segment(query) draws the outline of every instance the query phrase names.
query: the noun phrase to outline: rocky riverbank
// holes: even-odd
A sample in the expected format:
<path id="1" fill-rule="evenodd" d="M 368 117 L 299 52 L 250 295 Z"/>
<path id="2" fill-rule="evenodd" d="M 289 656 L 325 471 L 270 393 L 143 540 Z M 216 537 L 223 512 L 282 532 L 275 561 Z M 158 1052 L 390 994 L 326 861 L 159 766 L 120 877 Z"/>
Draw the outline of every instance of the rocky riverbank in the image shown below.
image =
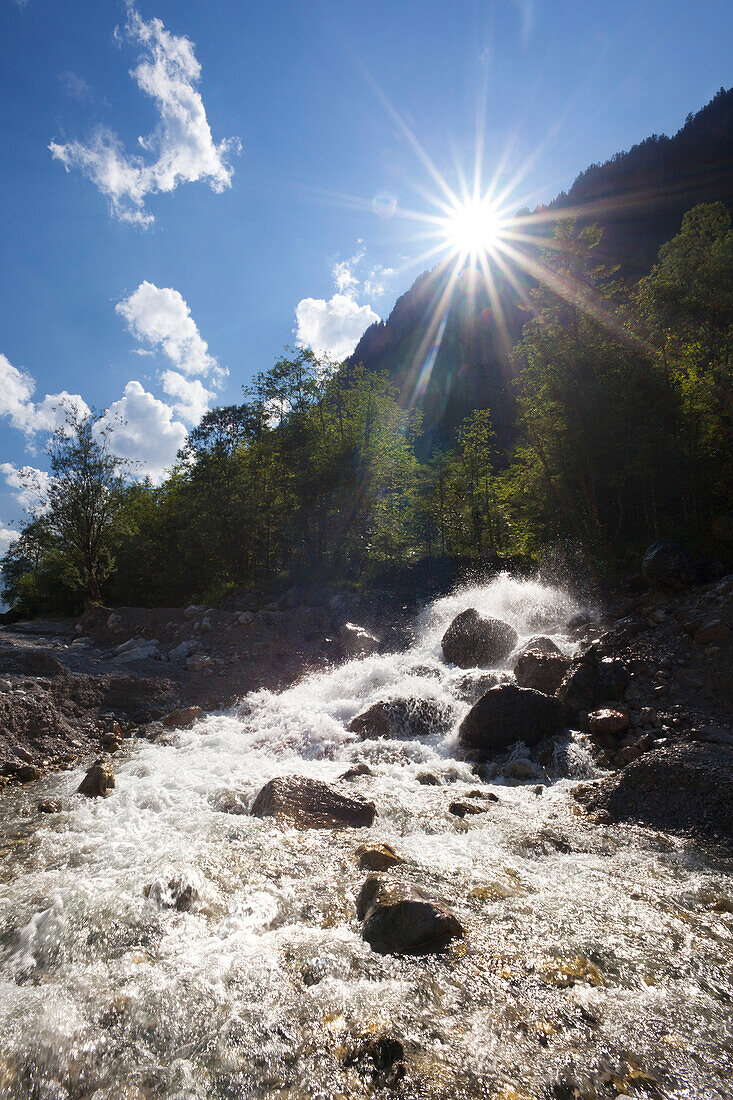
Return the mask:
<path id="1" fill-rule="evenodd" d="M 167 730 L 186 724 L 191 706 L 210 711 L 229 706 L 248 692 L 261 688 L 282 689 L 306 673 L 352 657 L 402 645 L 409 631 L 404 610 L 384 597 L 354 597 L 328 590 L 314 593 L 292 588 L 282 599 L 264 605 L 247 596 L 230 600 L 226 609 L 192 606 L 185 609 L 91 608 L 77 621 L 36 621 L 0 627 L 0 782 L 32 782 L 47 770 L 72 766 L 100 752 L 118 752 L 125 739 L 137 736 L 164 736 Z"/>

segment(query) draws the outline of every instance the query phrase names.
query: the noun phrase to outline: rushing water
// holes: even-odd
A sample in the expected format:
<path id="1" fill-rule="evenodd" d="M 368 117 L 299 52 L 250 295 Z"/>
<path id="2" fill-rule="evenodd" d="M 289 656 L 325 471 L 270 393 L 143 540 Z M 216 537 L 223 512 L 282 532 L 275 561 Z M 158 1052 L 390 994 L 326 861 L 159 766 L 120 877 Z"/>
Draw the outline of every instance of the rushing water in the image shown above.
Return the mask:
<path id="1" fill-rule="evenodd" d="M 367 1062 L 350 1057 L 366 1036 L 387 1034 L 404 1044 L 407 1073 L 394 1094 L 409 1097 L 571 1098 L 579 1097 L 720 1098 L 733 1096 L 731 868 L 683 841 L 642 829 L 592 825 L 576 813 L 572 779 L 519 784 L 497 777 L 489 812 L 463 821 L 446 812 L 450 801 L 478 785 L 475 775 L 454 757 L 455 729 L 484 677 L 444 666 L 439 639 L 454 614 L 470 605 L 512 623 L 523 640 L 541 631 L 571 651 L 561 628 L 575 608 L 563 591 L 502 576 L 484 588 L 460 591 L 428 607 L 407 652 L 364 658 L 312 676 L 279 695 L 263 691 L 244 700 L 239 711 L 209 716 L 169 745 L 138 743 L 114 760 L 118 787 L 105 801 L 74 795 L 80 772 L 55 776 L 31 794 L 5 793 L 0 804 L 0 1098 L 319 1098 L 368 1096 L 381 1089 Z M 353 901 L 364 878 L 353 852 L 367 838 L 390 842 L 408 862 L 394 872 L 448 900 L 468 934 L 444 955 L 413 958 L 376 955 L 361 938 Z M 220 809 L 228 799 L 249 807 L 265 780 L 297 772 L 333 782 L 352 763 L 367 761 L 376 774 L 343 787 L 375 801 L 378 815 L 371 830 L 300 831 Z M 345 728 L 354 715 L 378 699 L 432 697 L 452 710 L 452 732 L 425 742 L 359 741 Z M 170 881 L 193 885 L 199 895 L 189 912 L 167 907 Z M 39 797 L 62 797 L 64 811 L 49 818 L 34 814 Z M 421 786 L 415 774 L 427 768 L 441 774 L 446 787 Z M 590 767 L 580 740 L 575 748 L 578 775 Z"/>

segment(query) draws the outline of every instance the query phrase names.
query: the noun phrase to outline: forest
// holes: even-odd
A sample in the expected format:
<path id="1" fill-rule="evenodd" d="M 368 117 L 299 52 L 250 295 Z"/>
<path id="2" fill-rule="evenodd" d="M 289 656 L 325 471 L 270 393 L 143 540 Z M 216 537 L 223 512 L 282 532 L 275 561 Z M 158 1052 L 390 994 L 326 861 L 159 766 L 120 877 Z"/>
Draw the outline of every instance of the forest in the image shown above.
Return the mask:
<path id="1" fill-rule="evenodd" d="M 242 404 L 212 409 L 192 432 L 169 477 L 160 486 L 140 478 L 113 452 L 113 434 L 99 432 L 97 418 L 73 419 L 48 441 L 52 478 L 3 561 L 4 595 L 13 617 L 75 612 L 89 599 L 116 605 L 164 606 L 218 600 L 240 589 L 276 590 L 298 581 L 364 585 L 404 577 L 420 563 L 446 560 L 588 563 L 603 576 L 621 576 L 650 541 L 670 536 L 706 555 L 729 558 L 733 544 L 733 229 L 723 202 L 690 208 L 677 235 L 663 245 L 651 273 L 634 284 L 596 259 L 603 230 L 568 218 L 559 220 L 541 255 L 548 277 L 531 289 L 520 340 L 507 358 L 511 421 L 497 424 L 492 408 L 468 408 L 452 437 L 425 450 L 421 410 L 404 406 L 390 374 L 350 362 L 333 367 L 303 349 L 287 352 L 244 391 Z"/>

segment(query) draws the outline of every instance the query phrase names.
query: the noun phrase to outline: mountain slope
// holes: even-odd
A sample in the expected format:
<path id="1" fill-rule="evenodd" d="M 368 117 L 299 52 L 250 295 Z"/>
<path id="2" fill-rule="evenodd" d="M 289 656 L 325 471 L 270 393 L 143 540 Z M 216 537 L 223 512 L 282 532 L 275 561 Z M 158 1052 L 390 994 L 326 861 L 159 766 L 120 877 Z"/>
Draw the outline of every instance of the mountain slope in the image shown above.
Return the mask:
<path id="1" fill-rule="evenodd" d="M 419 276 L 411 288 L 398 299 L 388 318 L 367 328 L 349 361 L 388 372 L 398 387 L 404 406 L 415 405 L 423 411 L 425 429 L 424 450 L 450 444 L 455 428 L 472 409 L 491 407 L 500 444 L 511 440 L 513 415 L 508 351 L 519 337 L 525 317 L 512 286 L 500 275 L 495 279 L 502 310 L 492 303 L 482 278 L 467 270 L 462 273 L 452 294 L 446 295 L 449 266 L 445 263 Z M 678 232 L 685 211 L 699 202 L 724 201 L 733 212 L 733 90 L 721 90 L 707 106 L 689 119 L 672 138 L 657 134 L 600 165 L 592 165 L 579 175 L 567 194 L 560 194 L 546 209 L 562 215 L 575 214 L 581 222 L 600 224 L 605 232 L 597 254 L 600 261 L 617 265 L 628 281 L 635 281 L 653 267 L 659 247 Z"/>

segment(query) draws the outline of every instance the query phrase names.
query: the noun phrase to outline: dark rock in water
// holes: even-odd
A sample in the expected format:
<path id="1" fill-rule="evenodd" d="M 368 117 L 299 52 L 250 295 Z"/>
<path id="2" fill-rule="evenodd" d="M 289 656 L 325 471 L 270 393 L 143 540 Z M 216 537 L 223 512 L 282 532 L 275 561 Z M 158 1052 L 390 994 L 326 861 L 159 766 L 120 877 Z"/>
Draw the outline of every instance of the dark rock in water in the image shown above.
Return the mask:
<path id="1" fill-rule="evenodd" d="M 448 812 L 458 817 L 462 818 L 487 812 L 487 807 L 473 802 L 471 803 L 459 801 L 452 801 L 448 808 Z"/>
<path id="2" fill-rule="evenodd" d="M 249 813 L 247 806 L 247 801 L 243 793 L 232 789 L 226 789 L 218 792 L 212 797 L 212 806 L 217 811 L 237 816 L 246 815 Z"/>
<path id="3" fill-rule="evenodd" d="M 344 1066 L 357 1068 L 362 1071 L 369 1070 L 375 1087 L 380 1089 L 397 1087 L 406 1072 L 404 1060 L 405 1054 L 403 1044 L 392 1036 L 370 1036 L 348 1051 L 343 1060 Z"/>
<path id="4" fill-rule="evenodd" d="M 100 758 L 91 766 L 86 775 L 77 789 L 78 792 L 88 797 L 105 797 L 115 786 L 115 778 L 110 763 L 105 758 Z"/>
<path id="5" fill-rule="evenodd" d="M 374 775 L 374 773 L 367 763 L 361 763 L 351 768 L 348 769 L 338 777 L 338 781 L 350 781 L 357 778 L 364 777 L 369 777 Z"/>
<path id="6" fill-rule="evenodd" d="M 494 803 L 499 803 L 499 798 L 492 792 L 478 789 L 474 789 L 467 792 L 466 793 L 465 797 L 470 798 L 482 799 Z"/>
<path id="7" fill-rule="evenodd" d="M 515 676 L 519 686 L 538 690 L 550 695 L 554 694 L 561 683 L 571 663 L 570 659 L 559 653 L 545 652 L 537 650 L 525 650 L 520 654 L 514 669 Z"/>
<path id="8" fill-rule="evenodd" d="M 458 698 L 471 704 L 475 702 L 487 691 L 499 683 L 499 676 L 492 672 L 479 672 L 473 670 L 466 673 L 459 679 L 455 681 L 454 692 Z"/>
<path id="9" fill-rule="evenodd" d="M 42 774 L 42 770 L 37 766 L 32 764 L 21 764 L 15 767 L 15 778 L 22 783 L 29 783 L 34 782 L 41 778 Z"/>
<path id="10" fill-rule="evenodd" d="M 199 897 L 199 892 L 196 886 L 186 874 L 179 874 L 167 881 L 157 880 L 144 888 L 144 895 L 152 900 L 162 908 L 172 908 L 182 912 L 189 912 Z"/>
<path id="11" fill-rule="evenodd" d="M 401 699 L 377 702 L 352 720 L 347 728 L 364 739 L 373 739 L 381 737 L 403 740 L 422 738 L 437 733 L 441 734 L 447 732 L 451 724 L 451 715 L 447 708 L 431 700 L 418 698 L 416 699 Z"/>
<path id="12" fill-rule="evenodd" d="M 375 875 L 366 879 L 357 899 L 357 917 L 363 921 L 362 934 L 373 950 L 381 953 L 410 954 L 422 954 L 442 951 L 455 938 L 463 936 L 464 930 L 452 911 L 442 900 L 433 898 L 416 887 L 403 883 L 389 882 Z"/>
<path id="13" fill-rule="evenodd" d="M 360 846 L 357 850 L 360 868 L 364 870 L 379 871 L 385 871 L 394 866 L 405 862 L 388 843 L 381 844 Z"/>
<path id="14" fill-rule="evenodd" d="M 638 822 L 672 832 L 680 832 L 706 838 L 733 840 L 733 749 L 727 745 L 692 742 L 649 752 L 598 784 L 579 791 L 578 798 L 589 811 L 608 815 L 607 819 L 616 822 Z"/>
<path id="15" fill-rule="evenodd" d="M 647 583 L 678 589 L 683 589 L 698 583 L 699 573 L 695 559 L 675 542 L 660 540 L 651 545 L 644 554 L 642 565 L 642 574 Z"/>
<path id="16" fill-rule="evenodd" d="M 369 656 L 377 651 L 380 645 L 379 639 L 357 624 L 347 622 L 342 627 L 338 637 L 338 646 L 340 654 L 347 659 Z"/>
<path id="17" fill-rule="evenodd" d="M 201 707 L 197 706 L 189 706 L 191 707 L 179 708 L 166 715 L 162 720 L 162 724 L 166 727 L 172 729 L 176 729 L 187 728 L 191 726 L 198 720 L 203 717 L 204 712 Z"/>
<path id="18" fill-rule="evenodd" d="M 45 814 L 53 814 L 61 812 L 62 808 L 62 804 L 61 799 L 49 799 L 41 802 L 37 805 L 37 812 Z"/>
<path id="19" fill-rule="evenodd" d="M 322 781 L 297 775 L 273 778 L 259 792 L 250 812 L 255 816 L 280 816 L 301 827 L 312 828 L 330 828 L 342 826 L 367 827 L 372 825 L 375 814 L 375 803 L 347 797 L 334 790 Z"/>
<path id="20" fill-rule="evenodd" d="M 445 661 L 463 668 L 487 667 L 505 659 L 517 643 L 518 637 L 517 633 L 511 626 L 497 619 L 484 618 L 474 609 L 467 609 L 454 619 L 443 636 L 441 644 Z"/>
<path id="21" fill-rule="evenodd" d="M 599 658 L 596 648 L 592 646 L 586 653 L 572 662 L 557 692 L 557 697 L 577 712 L 587 712 L 604 703 L 612 702 L 621 699 L 630 679 L 628 670 L 623 661 L 617 658 Z"/>
<path id="22" fill-rule="evenodd" d="M 557 733 L 568 726 L 571 715 L 566 705 L 555 698 L 531 689 L 504 684 L 490 690 L 471 708 L 459 727 L 458 743 L 467 759 L 485 761 L 518 741 L 522 741 L 530 747 L 538 743 L 543 738 Z"/>
<path id="23" fill-rule="evenodd" d="M 520 655 L 529 652 L 535 652 L 551 654 L 562 655 L 559 648 L 551 638 L 544 636 L 537 636 L 530 639 L 521 649 Z"/>
<path id="24" fill-rule="evenodd" d="M 442 786 L 442 781 L 436 773 L 427 771 L 423 771 L 416 774 L 416 780 L 419 784 L 429 786 Z"/>

